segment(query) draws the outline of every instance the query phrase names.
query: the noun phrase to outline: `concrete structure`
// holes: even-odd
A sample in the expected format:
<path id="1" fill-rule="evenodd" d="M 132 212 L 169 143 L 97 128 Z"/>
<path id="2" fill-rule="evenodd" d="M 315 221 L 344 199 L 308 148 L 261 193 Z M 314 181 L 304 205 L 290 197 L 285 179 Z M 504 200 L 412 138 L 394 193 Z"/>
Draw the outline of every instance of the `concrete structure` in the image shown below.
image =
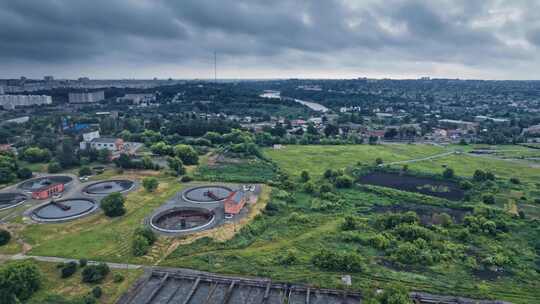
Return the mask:
<path id="1" fill-rule="evenodd" d="M 11 110 L 17 107 L 26 106 L 45 105 L 52 104 L 52 100 L 51 96 L 41 95 L 0 95 L 0 106 L 7 110 Z"/>
<path id="2" fill-rule="evenodd" d="M 0 86 L 0 95 L 6 94 L 5 93 L 5 91 L 3 86 Z"/>
<path id="3" fill-rule="evenodd" d="M 20 117 L 12 119 L 7 120 L 3 123 L 13 123 L 20 124 L 25 123 L 29 121 L 29 116 L 22 116 L 24 117 Z"/>
<path id="4" fill-rule="evenodd" d="M 69 99 L 69 103 L 93 103 L 105 100 L 104 91 L 97 91 L 95 92 L 71 93 L 68 94 Z"/>
<path id="5" fill-rule="evenodd" d="M 119 97 L 115 100 L 118 102 L 131 102 L 135 104 L 146 103 L 157 100 L 156 99 L 156 95 L 152 93 L 142 93 L 138 94 L 126 94 L 123 97 Z"/>
<path id="6" fill-rule="evenodd" d="M 40 200 L 47 199 L 51 197 L 55 194 L 64 192 L 65 187 L 63 183 L 54 183 L 56 184 L 47 185 L 33 191 L 32 194 L 32 198 Z"/>
<path id="7" fill-rule="evenodd" d="M 474 131 L 480 125 L 476 122 L 469 122 L 460 120 L 442 119 L 438 121 L 440 125 L 445 126 L 447 126 L 456 128 L 469 131 Z"/>
<path id="8" fill-rule="evenodd" d="M 122 139 L 118 138 L 103 138 L 99 137 L 101 138 L 95 138 L 91 141 L 90 142 L 90 147 L 97 150 L 106 149 L 110 151 L 115 152 L 124 150 L 124 142 Z"/>
<path id="9" fill-rule="evenodd" d="M 509 123 L 510 121 L 509 119 L 499 118 L 493 118 L 486 116 L 481 115 L 477 115 L 474 119 L 477 123 L 478 122 L 490 121 L 494 123 L 499 124 Z"/>

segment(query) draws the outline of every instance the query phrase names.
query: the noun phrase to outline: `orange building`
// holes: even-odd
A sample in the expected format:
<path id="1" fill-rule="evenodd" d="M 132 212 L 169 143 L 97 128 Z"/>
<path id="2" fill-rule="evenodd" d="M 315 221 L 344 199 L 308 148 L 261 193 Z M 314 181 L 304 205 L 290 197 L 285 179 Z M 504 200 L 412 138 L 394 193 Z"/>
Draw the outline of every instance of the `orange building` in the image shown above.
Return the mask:
<path id="1" fill-rule="evenodd" d="M 54 194 L 58 193 L 62 193 L 64 190 L 64 184 L 62 183 L 55 183 L 57 184 L 53 184 L 45 186 L 32 192 L 32 198 L 41 200 L 51 198 Z"/>
<path id="2" fill-rule="evenodd" d="M 236 192 L 233 192 L 225 199 L 224 204 L 225 214 L 234 214 L 232 215 L 238 214 L 245 205 L 247 200 L 246 196 L 243 192 L 239 191 L 234 191 Z"/>

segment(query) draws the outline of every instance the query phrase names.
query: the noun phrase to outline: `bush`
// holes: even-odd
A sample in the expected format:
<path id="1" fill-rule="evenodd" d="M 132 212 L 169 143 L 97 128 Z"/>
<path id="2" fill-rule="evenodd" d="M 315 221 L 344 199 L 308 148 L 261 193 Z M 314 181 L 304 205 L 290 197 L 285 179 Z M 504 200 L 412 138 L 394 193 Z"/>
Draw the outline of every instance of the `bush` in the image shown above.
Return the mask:
<path id="1" fill-rule="evenodd" d="M 335 182 L 335 186 L 338 188 L 349 188 L 351 187 L 353 183 L 353 179 L 350 177 L 344 175 L 336 178 Z"/>
<path id="2" fill-rule="evenodd" d="M 483 195 L 482 197 L 482 201 L 486 204 L 492 205 L 495 204 L 495 197 L 493 195 L 487 194 L 488 195 Z"/>
<path id="3" fill-rule="evenodd" d="M 47 167 L 48 173 L 53 173 L 51 174 L 58 173 L 62 170 L 62 168 L 58 162 L 50 162 Z"/>
<path id="4" fill-rule="evenodd" d="M 376 158 L 375 163 L 378 167 L 379 166 L 383 164 L 383 159 L 381 158 Z"/>
<path id="5" fill-rule="evenodd" d="M 180 158 L 184 165 L 197 165 L 198 163 L 198 155 L 197 153 L 191 146 L 187 145 L 179 144 L 181 145 L 176 145 L 174 148 L 174 152 L 177 157 Z"/>
<path id="6" fill-rule="evenodd" d="M 515 185 L 521 184 L 521 182 L 519 178 L 513 177 L 508 180 L 513 184 L 517 184 Z"/>
<path id="7" fill-rule="evenodd" d="M 347 253 L 335 252 L 325 249 L 323 249 L 313 256 L 311 260 L 312 264 L 322 269 L 332 271 L 359 272 L 363 271 L 365 267 L 364 262 L 361 256 L 356 253 Z"/>
<path id="8" fill-rule="evenodd" d="M 33 261 L 29 260 L 24 260 L 22 261 L 18 261 L 7 263 L 0 268 L 0 295 L 5 302 L 1 302 L 6 304 L 19 303 L 28 300 L 41 286 L 42 275 L 39 269 Z"/>
<path id="9" fill-rule="evenodd" d="M 86 267 L 88 263 L 87 259 L 82 258 L 82 259 L 79 260 L 79 266 L 82 268 Z"/>
<path id="10" fill-rule="evenodd" d="M 1 246 L 5 245 L 9 243 L 11 239 L 11 234 L 8 230 L 2 229 L 0 229 L 0 246 Z"/>
<path id="11" fill-rule="evenodd" d="M 135 230 L 135 235 L 139 235 L 143 237 L 147 240 L 150 245 L 153 245 L 157 239 L 157 237 L 153 230 L 148 227 L 140 227 Z"/>
<path id="12" fill-rule="evenodd" d="M 133 256 L 144 256 L 148 251 L 150 247 L 148 240 L 144 237 L 140 235 L 135 235 L 133 238 L 131 246 Z"/>
<path id="13" fill-rule="evenodd" d="M 17 170 L 17 177 L 21 179 L 27 179 L 32 178 L 33 174 L 31 170 L 25 167 L 24 167 Z"/>
<path id="14" fill-rule="evenodd" d="M 305 182 L 304 183 L 310 180 L 310 178 L 309 173 L 305 170 L 304 169 L 301 173 L 300 178 L 301 182 Z"/>
<path id="15" fill-rule="evenodd" d="M 97 286 L 92 289 L 92 295 L 97 299 L 99 299 L 102 295 L 102 290 L 100 286 Z"/>
<path id="16" fill-rule="evenodd" d="M 124 206 L 125 199 L 124 198 L 120 193 L 112 193 L 105 197 L 101 202 L 101 207 L 106 215 L 110 217 L 116 217 L 125 214 L 126 210 Z"/>
<path id="17" fill-rule="evenodd" d="M 356 230 L 362 226 L 361 220 L 359 217 L 351 215 L 347 215 L 346 217 L 345 215 L 344 221 L 341 225 L 341 229 L 346 231 L 349 230 Z"/>
<path id="18" fill-rule="evenodd" d="M 104 263 L 99 263 L 101 264 L 94 265 L 90 265 L 84 268 L 82 272 L 82 281 L 86 283 L 98 283 L 102 281 L 110 271 L 108 265 Z"/>
<path id="19" fill-rule="evenodd" d="M 119 273 L 115 273 L 113 276 L 113 282 L 118 283 L 122 282 L 124 281 L 124 277 L 123 275 Z"/>
<path id="20" fill-rule="evenodd" d="M 154 177 L 147 177 L 143 179 L 142 183 L 145 190 L 149 192 L 153 192 L 157 189 L 159 185 L 159 181 Z"/>
<path id="21" fill-rule="evenodd" d="M 443 174 L 442 174 L 444 178 L 449 179 L 453 178 L 454 176 L 454 170 L 450 168 L 446 168 L 443 172 Z"/>
<path id="22" fill-rule="evenodd" d="M 61 265 L 61 277 L 63 278 L 67 278 L 73 275 L 77 270 L 77 263 L 72 261 L 73 262 L 68 262 Z"/>
<path id="23" fill-rule="evenodd" d="M 181 177 L 180 181 L 186 183 L 190 182 L 194 179 L 191 176 L 185 175 Z"/>
<path id="24" fill-rule="evenodd" d="M 467 181 L 463 181 L 459 183 L 461 184 L 460 185 L 461 189 L 466 190 L 464 191 L 472 189 L 473 186 L 471 182 Z"/>
<path id="25" fill-rule="evenodd" d="M 288 249 L 287 251 L 279 253 L 276 257 L 275 260 L 276 264 L 280 265 L 284 265 L 287 266 L 296 264 L 298 262 L 297 253 L 295 250 Z"/>
<path id="26" fill-rule="evenodd" d="M 90 167 L 86 166 L 84 166 L 79 169 L 78 174 L 80 176 L 87 176 L 92 175 L 92 171 Z"/>

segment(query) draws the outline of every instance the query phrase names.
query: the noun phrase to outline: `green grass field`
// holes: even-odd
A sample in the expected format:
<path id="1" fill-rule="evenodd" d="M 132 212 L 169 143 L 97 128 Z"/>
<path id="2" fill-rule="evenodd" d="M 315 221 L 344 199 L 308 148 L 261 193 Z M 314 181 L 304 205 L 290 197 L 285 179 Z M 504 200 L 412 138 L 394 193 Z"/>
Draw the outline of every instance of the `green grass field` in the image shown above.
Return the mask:
<path id="1" fill-rule="evenodd" d="M 381 158 L 386 162 L 399 161 L 429 156 L 445 152 L 445 148 L 429 145 L 421 145 L 391 144 L 389 145 L 345 145 L 341 146 L 311 145 L 307 146 L 299 145 L 289 145 L 279 150 L 270 149 L 268 148 L 264 150 L 265 155 L 277 163 L 280 168 L 293 175 L 298 176 L 302 170 L 306 170 L 314 175 L 321 175 L 327 168 L 338 169 L 353 165 L 359 162 L 366 163 L 374 163 L 377 158 Z"/>

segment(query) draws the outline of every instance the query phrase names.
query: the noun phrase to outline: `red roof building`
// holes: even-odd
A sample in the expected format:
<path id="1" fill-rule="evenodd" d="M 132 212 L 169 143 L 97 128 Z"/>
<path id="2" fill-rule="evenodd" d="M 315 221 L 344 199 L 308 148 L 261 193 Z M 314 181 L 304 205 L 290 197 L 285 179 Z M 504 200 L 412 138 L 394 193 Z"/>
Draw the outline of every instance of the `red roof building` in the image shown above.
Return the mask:
<path id="1" fill-rule="evenodd" d="M 238 214 L 245 205 L 247 200 L 246 196 L 243 192 L 239 191 L 234 191 L 236 192 L 233 192 L 225 199 L 224 204 L 225 213 L 228 214 Z"/>
<path id="2" fill-rule="evenodd" d="M 64 184 L 62 183 L 55 183 L 57 184 L 53 184 L 45 186 L 32 192 L 32 198 L 42 200 L 47 199 L 51 197 L 55 194 L 58 193 L 62 193 L 64 190 Z"/>

